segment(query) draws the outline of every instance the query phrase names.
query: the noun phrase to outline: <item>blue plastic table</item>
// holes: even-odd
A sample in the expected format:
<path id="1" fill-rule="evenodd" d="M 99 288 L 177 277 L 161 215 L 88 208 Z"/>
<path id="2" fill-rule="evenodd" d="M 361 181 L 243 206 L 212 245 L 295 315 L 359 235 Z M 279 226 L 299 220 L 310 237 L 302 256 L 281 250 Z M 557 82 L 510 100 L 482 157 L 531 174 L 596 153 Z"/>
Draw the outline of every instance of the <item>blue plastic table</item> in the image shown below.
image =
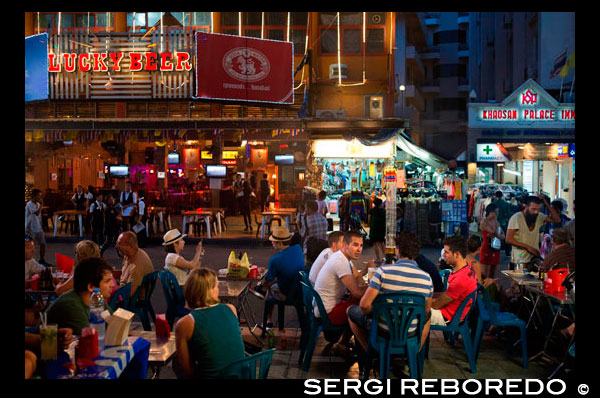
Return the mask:
<path id="1" fill-rule="evenodd" d="M 127 340 L 124 346 L 109 346 L 104 348 L 97 357 L 93 360 L 94 364 L 83 369 L 78 370 L 73 377 L 70 372 L 63 364 L 70 361 L 68 354 L 63 352 L 58 356 L 57 360 L 47 361 L 45 368 L 47 379 L 66 379 L 70 378 L 81 379 L 145 379 L 147 375 L 149 351 L 151 343 L 148 341 L 138 336 L 130 336 Z"/>

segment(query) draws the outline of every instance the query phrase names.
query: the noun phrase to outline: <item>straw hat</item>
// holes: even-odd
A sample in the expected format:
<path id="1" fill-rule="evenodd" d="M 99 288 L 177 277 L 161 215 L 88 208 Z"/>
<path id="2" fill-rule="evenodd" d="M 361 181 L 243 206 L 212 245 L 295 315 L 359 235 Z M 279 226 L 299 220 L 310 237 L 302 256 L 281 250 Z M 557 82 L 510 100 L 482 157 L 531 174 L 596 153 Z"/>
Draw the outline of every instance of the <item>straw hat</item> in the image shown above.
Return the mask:
<path id="1" fill-rule="evenodd" d="M 274 241 L 286 241 L 291 239 L 292 235 L 288 229 L 284 226 L 276 226 L 272 228 L 272 233 L 270 237 L 269 236 L 269 240 Z"/>
<path id="2" fill-rule="evenodd" d="M 161 245 L 166 246 L 174 243 L 182 239 L 188 235 L 186 234 L 181 234 L 181 232 L 177 229 L 173 229 L 164 234 L 163 238 L 164 242 Z"/>

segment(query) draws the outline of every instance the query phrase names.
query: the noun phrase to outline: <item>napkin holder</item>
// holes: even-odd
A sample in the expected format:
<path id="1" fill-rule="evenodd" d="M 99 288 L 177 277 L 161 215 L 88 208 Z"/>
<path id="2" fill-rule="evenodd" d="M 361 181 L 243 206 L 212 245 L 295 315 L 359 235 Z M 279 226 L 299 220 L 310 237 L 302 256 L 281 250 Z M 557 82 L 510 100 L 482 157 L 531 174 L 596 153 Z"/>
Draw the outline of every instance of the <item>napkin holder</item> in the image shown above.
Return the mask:
<path id="1" fill-rule="evenodd" d="M 124 344 L 129 334 L 130 325 L 135 314 L 122 308 L 118 308 L 107 320 L 108 326 L 106 332 L 104 346 L 119 346 Z"/>

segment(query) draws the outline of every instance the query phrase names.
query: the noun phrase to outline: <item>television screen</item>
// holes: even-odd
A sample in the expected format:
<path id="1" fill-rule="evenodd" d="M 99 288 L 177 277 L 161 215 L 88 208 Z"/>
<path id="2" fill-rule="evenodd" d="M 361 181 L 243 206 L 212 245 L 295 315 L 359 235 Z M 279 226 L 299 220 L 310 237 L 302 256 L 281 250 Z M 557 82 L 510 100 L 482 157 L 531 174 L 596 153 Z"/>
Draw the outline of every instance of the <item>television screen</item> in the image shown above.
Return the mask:
<path id="1" fill-rule="evenodd" d="M 210 178 L 222 178 L 226 177 L 226 166 L 224 165 L 206 165 L 206 176 Z"/>
<path id="2" fill-rule="evenodd" d="M 179 164 L 180 162 L 180 160 L 179 153 L 175 152 L 173 153 L 169 153 L 168 156 L 168 164 Z"/>
<path id="3" fill-rule="evenodd" d="M 275 155 L 275 159 L 274 160 L 275 164 L 284 165 L 293 165 L 294 163 L 294 155 L 290 154 L 285 154 L 287 155 Z"/>
<path id="4" fill-rule="evenodd" d="M 49 95 L 48 59 L 48 37 L 47 33 L 30 36 L 25 38 L 25 101 L 43 100 L 47 100 Z"/>
<path id="5" fill-rule="evenodd" d="M 125 178 L 129 176 L 129 166 L 125 165 L 113 165 L 109 166 L 109 175 L 114 178 Z"/>

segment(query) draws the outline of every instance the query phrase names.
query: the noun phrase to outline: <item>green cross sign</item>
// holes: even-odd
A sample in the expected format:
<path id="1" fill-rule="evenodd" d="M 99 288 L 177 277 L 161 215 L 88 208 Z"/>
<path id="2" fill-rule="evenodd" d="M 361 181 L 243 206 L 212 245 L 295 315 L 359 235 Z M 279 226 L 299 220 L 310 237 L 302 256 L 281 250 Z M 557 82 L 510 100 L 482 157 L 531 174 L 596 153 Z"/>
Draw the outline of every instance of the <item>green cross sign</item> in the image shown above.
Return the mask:
<path id="1" fill-rule="evenodd" d="M 482 150 L 487 153 L 486 154 L 486 155 L 490 155 L 488 154 L 494 150 L 488 146 L 490 145 L 487 145 L 485 149 Z"/>

